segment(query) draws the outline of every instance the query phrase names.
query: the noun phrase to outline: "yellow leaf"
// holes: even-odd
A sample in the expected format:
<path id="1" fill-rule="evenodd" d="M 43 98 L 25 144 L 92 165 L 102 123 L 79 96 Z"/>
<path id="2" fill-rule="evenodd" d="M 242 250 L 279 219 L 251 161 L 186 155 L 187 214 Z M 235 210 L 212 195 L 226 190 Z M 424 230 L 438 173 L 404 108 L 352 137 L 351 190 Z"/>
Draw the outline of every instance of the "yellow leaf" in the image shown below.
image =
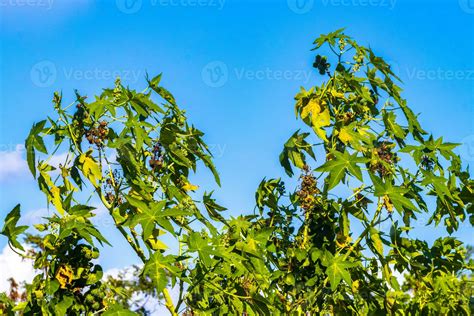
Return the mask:
<path id="1" fill-rule="evenodd" d="M 73 273 L 72 269 L 68 266 L 66 265 L 62 265 L 58 270 L 55 277 L 58 281 L 60 283 L 60 287 L 64 289 L 69 284 L 73 281 Z"/>
<path id="2" fill-rule="evenodd" d="M 147 239 L 147 242 L 152 249 L 156 251 L 159 250 L 164 250 L 168 249 L 168 247 L 165 243 L 155 238 L 151 237 Z"/>
<path id="3" fill-rule="evenodd" d="M 192 183 L 187 182 L 182 188 L 186 191 L 194 191 L 198 189 L 199 187 L 199 186 L 191 184 Z"/>
<path id="4" fill-rule="evenodd" d="M 345 98 L 345 95 L 343 93 L 339 92 L 334 89 L 332 89 L 331 88 L 330 93 L 333 97 L 340 98 Z"/>
<path id="5" fill-rule="evenodd" d="M 360 285 L 360 281 L 358 280 L 356 280 L 352 282 L 352 291 L 355 293 L 357 293 L 359 289 Z"/>
<path id="6" fill-rule="evenodd" d="M 371 228 L 370 231 L 370 235 L 373 245 L 375 249 L 379 255 L 383 256 L 383 244 L 378 231 L 374 228 Z"/>
<path id="7" fill-rule="evenodd" d="M 102 173 L 99 166 L 96 162 L 93 157 L 90 156 L 90 152 L 88 152 L 80 155 L 79 159 L 79 163 L 83 164 L 82 165 L 82 170 L 83 174 L 87 177 L 92 184 L 97 187 L 97 180 L 101 180 L 102 178 Z"/>
<path id="8" fill-rule="evenodd" d="M 315 132 L 319 137 L 325 141 L 327 141 L 326 133 L 323 127 L 330 125 L 330 116 L 329 109 L 318 101 L 316 98 L 312 98 L 303 109 L 301 113 L 301 117 L 304 121 L 311 114 L 311 124 Z"/>
<path id="9" fill-rule="evenodd" d="M 53 204 L 58 212 L 62 215 L 64 214 L 64 210 L 62 204 L 60 192 L 60 190 L 58 187 L 54 186 L 50 189 L 52 196 L 50 199 Z"/>
<path id="10" fill-rule="evenodd" d="M 48 199 L 55 207 L 58 212 L 62 215 L 64 214 L 64 209 L 62 205 L 61 195 L 60 190 L 53 182 L 48 172 L 47 173 L 48 168 L 47 164 L 42 163 L 39 167 L 40 174 L 43 178 L 45 182 L 49 189 L 48 195 Z"/>
<path id="11" fill-rule="evenodd" d="M 338 137 L 344 144 L 346 144 L 352 140 L 353 140 L 353 138 L 348 132 L 346 127 L 342 127 L 339 132 Z"/>

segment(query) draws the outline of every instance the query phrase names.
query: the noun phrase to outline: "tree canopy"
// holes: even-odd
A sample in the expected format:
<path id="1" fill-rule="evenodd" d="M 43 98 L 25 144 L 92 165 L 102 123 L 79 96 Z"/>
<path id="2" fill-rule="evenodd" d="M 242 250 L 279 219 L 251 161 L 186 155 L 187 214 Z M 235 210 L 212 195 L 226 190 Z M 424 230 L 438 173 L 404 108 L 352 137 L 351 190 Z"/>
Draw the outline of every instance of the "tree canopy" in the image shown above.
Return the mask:
<path id="1" fill-rule="evenodd" d="M 189 180 L 190 174 L 206 167 L 220 186 L 219 176 L 201 131 L 191 124 L 171 93 L 160 84 L 161 75 L 146 79 L 148 86 L 141 92 L 130 89 L 117 79 L 113 88 L 107 88 L 92 100 L 76 91 L 76 100 L 64 106 L 61 93 L 55 92 L 53 99 L 55 115 L 34 124 L 25 142 L 29 168 L 54 213 L 33 227 L 19 226 L 20 205 L 15 206 L 6 218 L 1 233 L 7 237 L 10 247 L 23 256 L 33 258 L 37 275 L 20 296 L 17 285 L 12 293 L 0 293 L 0 309 L 4 314 L 47 315 L 124 315 L 147 314 L 146 308 L 132 303 L 134 295 L 155 297 L 174 315 L 470 315 L 474 313 L 472 249 L 451 236 L 462 224 L 474 226 L 474 182 L 453 149 L 458 145 L 434 136 L 423 129 L 416 115 L 401 94 L 400 81 L 389 65 L 370 48 L 361 46 L 341 29 L 319 37 L 313 42 L 317 54 L 313 66 L 322 77 L 321 84 L 299 90 L 295 97 L 294 114 L 304 123 L 285 143 L 279 159 L 285 174 L 278 178 L 264 178 L 256 190 L 254 212 L 234 217 L 226 215 L 224 206 Z M 104 278 L 102 268 L 97 262 L 102 247 L 111 246 L 93 221 L 96 211 L 91 202 L 98 199 L 142 264 L 135 267 L 132 281 L 123 276 Z M 447 233 L 432 244 L 414 237 L 416 230 L 413 224 L 423 214 L 429 214 L 428 224 Z M 62 148 L 69 154 L 57 169 L 49 162 Z M 296 187 L 284 183 L 286 177 L 299 182 Z M 176 298 L 169 293 L 171 288 L 179 290 Z M 379 229 L 382 223 L 391 228 L 387 231 Z"/>

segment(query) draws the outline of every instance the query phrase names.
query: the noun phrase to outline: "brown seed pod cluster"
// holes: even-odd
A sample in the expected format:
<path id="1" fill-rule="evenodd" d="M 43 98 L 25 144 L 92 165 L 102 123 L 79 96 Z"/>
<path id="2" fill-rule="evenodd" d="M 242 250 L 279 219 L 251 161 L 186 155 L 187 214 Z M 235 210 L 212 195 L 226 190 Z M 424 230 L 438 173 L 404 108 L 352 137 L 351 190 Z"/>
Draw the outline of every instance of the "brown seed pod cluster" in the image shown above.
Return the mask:
<path id="1" fill-rule="evenodd" d="M 118 206 L 122 204 L 123 200 L 121 196 L 116 197 L 116 189 L 121 185 L 119 184 L 121 181 L 121 177 L 118 171 L 114 170 L 112 174 L 112 177 L 107 178 L 105 183 L 104 186 L 105 198 L 109 204 L 114 205 L 114 204 Z"/>
<path id="2" fill-rule="evenodd" d="M 310 169 L 307 165 L 303 169 L 303 173 L 300 177 L 301 184 L 299 189 L 296 193 L 299 199 L 300 204 L 302 208 L 305 212 L 309 211 L 313 209 L 316 203 L 316 196 L 321 192 L 317 187 L 317 182 Z"/>
<path id="3" fill-rule="evenodd" d="M 394 149 L 394 144 L 389 142 L 384 141 L 382 142 L 378 142 L 376 147 L 374 153 L 378 158 L 378 161 L 370 164 L 370 170 L 374 172 L 378 172 L 379 176 L 383 178 L 391 174 L 391 168 L 388 166 L 393 166 L 398 160 L 397 154 L 392 152 L 393 147 Z"/>
<path id="4" fill-rule="evenodd" d="M 347 125 L 354 121 L 355 113 L 353 112 L 346 112 L 341 115 L 340 114 L 340 118 L 344 123 L 344 125 Z"/>
<path id="5" fill-rule="evenodd" d="M 9 283 L 10 287 L 9 294 L 8 292 L 8 297 L 15 302 L 21 301 L 25 301 L 27 298 L 26 292 L 20 292 L 20 286 L 13 277 L 6 280 Z M 1 308 L 0 311 L 2 310 Z"/>
<path id="6" fill-rule="evenodd" d="M 85 136 L 89 143 L 90 144 L 94 144 L 98 146 L 99 147 L 103 146 L 103 144 L 106 138 L 107 138 L 108 132 L 107 122 L 105 121 L 101 121 L 98 125 L 97 127 L 92 127 L 88 130 L 85 132 Z"/>
<path id="7" fill-rule="evenodd" d="M 158 141 L 154 146 L 152 150 L 152 157 L 149 162 L 150 167 L 155 171 L 160 171 L 163 166 L 163 152 L 161 144 Z"/>

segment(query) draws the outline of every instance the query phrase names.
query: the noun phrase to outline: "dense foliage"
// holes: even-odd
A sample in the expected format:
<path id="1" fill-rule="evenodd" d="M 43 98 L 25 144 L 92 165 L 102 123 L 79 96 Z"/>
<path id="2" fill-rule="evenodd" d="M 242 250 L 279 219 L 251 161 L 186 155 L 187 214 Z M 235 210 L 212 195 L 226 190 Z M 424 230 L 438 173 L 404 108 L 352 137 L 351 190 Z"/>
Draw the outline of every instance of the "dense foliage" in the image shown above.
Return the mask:
<path id="1" fill-rule="evenodd" d="M 3 294 L 0 298 L 2 313 L 73 315 L 122 315 L 147 314 L 146 306 L 132 301 L 138 297 L 152 297 L 162 302 L 172 314 L 203 315 L 380 315 L 471 315 L 474 311 L 472 252 L 451 235 L 461 225 L 474 225 L 474 182 L 453 150 L 457 146 L 425 132 L 414 113 L 400 94 L 399 80 L 385 61 L 338 30 L 315 39 L 315 50 L 331 52 L 333 59 L 318 54 L 313 65 L 324 80 L 317 86 L 301 90 L 296 96 L 295 114 L 306 124 L 288 139 L 279 158 L 287 176 L 299 181 L 298 187 L 290 188 L 280 179 L 263 179 L 256 192 L 255 214 L 228 218 L 223 215 L 224 210 L 207 191 L 198 199 L 199 187 L 189 181 L 189 174 L 202 166 L 210 169 L 219 185 L 219 177 L 200 131 L 191 125 L 171 94 L 160 85 L 161 75 L 147 80 L 148 86 L 142 93 L 126 88 L 120 81 L 90 102 L 77 92 L 75 101 L 64 107 L 61 94 L 55 93 L 53 100 L 56 116 L 35 124 L 26 141 L 28 166 L 55 213 L 32 229 L 18 225 L 20 206 L 16 206 L 7 217 L 2 231 L 15 251 L 32 258 L 38 274 L 22 296 L 15 287 L 15 295 Z M 119 231 L 144 265 L 135 266 L 132 279 L 122 276 L 104 278 L 102 268 L 97 262 L 102 245 L 109 244 L 92 220 L 97 210 L 91 206 L 94 199 L 100 200 Z M 433 244 L 414 238 L 414 223 L 422 213 L 430 214 L 428 225 L 445 229 L 449 236 L 437 239 Z M 56 153 L 64 148 L 69 154 L 58 169 L 48 163 Z M 179 292 L 174 303 L 170 293 L 170 287 Z M 382 224 L 390 230 L 380 230 Z"/>

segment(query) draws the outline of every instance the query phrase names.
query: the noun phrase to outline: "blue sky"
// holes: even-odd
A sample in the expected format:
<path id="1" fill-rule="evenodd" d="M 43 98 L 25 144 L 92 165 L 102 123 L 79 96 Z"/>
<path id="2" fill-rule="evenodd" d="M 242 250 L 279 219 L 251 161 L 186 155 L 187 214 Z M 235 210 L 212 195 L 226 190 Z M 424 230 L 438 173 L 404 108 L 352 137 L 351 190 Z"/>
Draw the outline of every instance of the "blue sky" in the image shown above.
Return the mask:
<path id="1" fill-rule="evenodd" d="M 116 75 L 120 75 L 124 83 L 137 88 L 145 87 L 144 75 L 163 73 L 163 84 L 175 95 L 179 104 L 187 110 L 191 121 L 206 134 L 206 139 L 216 155 L 215 162 L 221 174 L 223 187 L 217 190 L 215 196 L 235 215 L 252 211 L 254 204 L 254 190 L 263 177 L 277 177 L 283 174 L 277 159 L 283 143 L 301 123 L 294 119 L 293 98 L 300 86 L 311 87 L 321 80 L 311 66 L 314 55 L 311 42 L 320 34 L 347 26 L 346 32 L 391 62 L 404 82 L 404 95 L 415 112 L 421 112 L 420 120 L 426 129 L 448 141 L 462 143 L 459 152 L 466 164 L 474 161 L 474 0 L 445 1 L 381 0 L 278 0 L 270 1 L 202 0 L 119 0 L 115 1 L 57 0 L 0 0 L 1 17 L 0 26 L 0 215 L 1 219 L 20 200 L 25 213 L 46 208 L 44 199 L 26 170 L 21 145 L 32 123 L 52 113 L 51 98 L 54 90 L 63 90 L 65 100 L 72 100 L 73 88 L 87 95 L 98 94 L 101 88 L 112 85 Z M 125 245 L 117 241 L 123 251 L 121 256 L 112 255 L 117 249 L 108 248 L 102 261 L 105 268 L 122 267 L 134 261 Z M 463 226 L 458 234 L 465 242 L 474 243 L 472 228 Z M 435 235 L 430 228 L 417 227 L 422 237 L 432 241 Z M 206 174 L 198 176 L 202 187 L 212 188 L 211 175 Z M 118 235 L 108 228 L 107 236 L 114 242 Z M 0 250 L 4 247 L 6 240 L 0 237 Z M 104 218 L 101 225 L 111 227 Z"/>

